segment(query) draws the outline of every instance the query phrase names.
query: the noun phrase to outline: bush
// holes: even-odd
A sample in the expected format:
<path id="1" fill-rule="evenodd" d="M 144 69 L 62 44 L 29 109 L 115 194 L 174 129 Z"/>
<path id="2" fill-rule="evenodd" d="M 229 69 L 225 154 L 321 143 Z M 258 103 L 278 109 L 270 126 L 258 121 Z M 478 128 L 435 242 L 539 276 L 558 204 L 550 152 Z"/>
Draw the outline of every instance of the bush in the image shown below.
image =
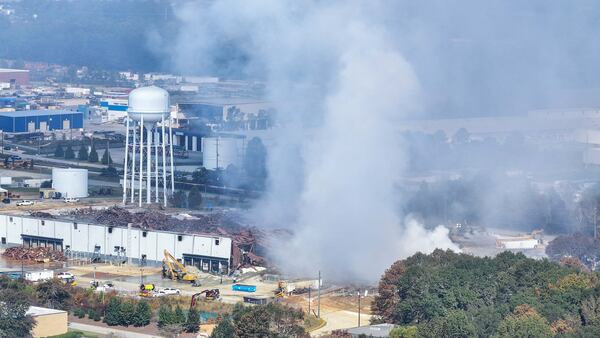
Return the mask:
<path id="1" fill-rule="evenodd" d="M 84 318 L 86 313 L 86 311 L 84 309 L 80 308 L 75 308 L 73 311 L 73 315 L 76 317 L 80 318 Z"/>

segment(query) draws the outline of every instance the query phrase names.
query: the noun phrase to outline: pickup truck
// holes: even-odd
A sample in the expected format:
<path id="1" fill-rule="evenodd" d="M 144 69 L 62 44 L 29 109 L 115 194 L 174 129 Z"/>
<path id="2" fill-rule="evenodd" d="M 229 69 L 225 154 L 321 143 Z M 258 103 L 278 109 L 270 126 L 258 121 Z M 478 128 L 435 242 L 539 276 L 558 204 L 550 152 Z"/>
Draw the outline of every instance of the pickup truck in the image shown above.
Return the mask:
<path id="1" fill-rule="evenodd" d="M 21 200 L 16 203 L 16 206 L 30 206 L 34 205 L 34 202 L 29 200 Z"/>

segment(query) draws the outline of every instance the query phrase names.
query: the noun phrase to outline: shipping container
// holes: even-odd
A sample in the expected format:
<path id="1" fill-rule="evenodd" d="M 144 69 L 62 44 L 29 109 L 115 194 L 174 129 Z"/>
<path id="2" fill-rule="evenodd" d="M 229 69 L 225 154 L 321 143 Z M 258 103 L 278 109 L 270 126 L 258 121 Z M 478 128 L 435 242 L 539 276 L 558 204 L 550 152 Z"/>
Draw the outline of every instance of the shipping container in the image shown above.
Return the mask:
<path id="1" fill-rule="evenodd" d="M 257 286 L 253 285 L 237 284 L 235 284 L 231 286 L 233 291 L 252 292 L 254 292 L 256 291 L 256 287 Z"/>

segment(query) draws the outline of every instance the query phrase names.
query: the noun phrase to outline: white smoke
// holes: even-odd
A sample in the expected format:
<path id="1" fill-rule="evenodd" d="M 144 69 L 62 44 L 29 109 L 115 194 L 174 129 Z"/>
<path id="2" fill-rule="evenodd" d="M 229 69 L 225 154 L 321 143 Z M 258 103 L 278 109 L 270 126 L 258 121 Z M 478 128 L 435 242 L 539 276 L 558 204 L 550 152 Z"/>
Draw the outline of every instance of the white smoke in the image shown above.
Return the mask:
<path id="1" fill-rule="evenodd" d="M 275 243 L 272 256 L 282 269 L 293 274 L 314 274 L 318 268 L 333 279 L 374 280 L 394 261 L 419 251 L 429 252 L 436 248 L 458 249 L 449 239 L 444 228 L 428 231 L 413 219 L 403 220 L 396 209 L 400 198 L 395 187 L 406 162 L 397 126 L 417 111 L 420 105 L 419 83 L 412 68 L 394 46 L 384 26 L 368 14 L 370 10 L 357 2 L 334 4 L 315 1 L 226 1 L 192 2 L 177 11 L 184 27 L 176 45 L 176 61 L 182 71 L 192 69 L 210 71 L 211 60 L 221 51 L 214 50 L 220 40 L 237 41 L 249 59 L 246 68 L 250 74 L 260 70 L 266 76 L 270 99 L 277 102 L 281 127 L 276 132 L 276 144 L 269 152 L 269 189 L 267 197 L 258 205 L 260 222 L 290 227 L 295 232 L 291 242 Z"/>

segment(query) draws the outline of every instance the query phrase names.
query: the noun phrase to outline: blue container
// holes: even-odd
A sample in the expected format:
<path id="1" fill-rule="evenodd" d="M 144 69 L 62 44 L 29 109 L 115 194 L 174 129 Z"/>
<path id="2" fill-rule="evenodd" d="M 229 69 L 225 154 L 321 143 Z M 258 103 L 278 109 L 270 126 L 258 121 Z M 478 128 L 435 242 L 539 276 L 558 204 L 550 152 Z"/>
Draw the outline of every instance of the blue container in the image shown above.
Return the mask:
<path id="1" fill-rule="evenodd" d="M 256 291 L 256 287 L 257 286 L 253 285 L 237 284 L 235 284 L 231 286 L 233 291 L 252 292 L 254 292 Z"/>

